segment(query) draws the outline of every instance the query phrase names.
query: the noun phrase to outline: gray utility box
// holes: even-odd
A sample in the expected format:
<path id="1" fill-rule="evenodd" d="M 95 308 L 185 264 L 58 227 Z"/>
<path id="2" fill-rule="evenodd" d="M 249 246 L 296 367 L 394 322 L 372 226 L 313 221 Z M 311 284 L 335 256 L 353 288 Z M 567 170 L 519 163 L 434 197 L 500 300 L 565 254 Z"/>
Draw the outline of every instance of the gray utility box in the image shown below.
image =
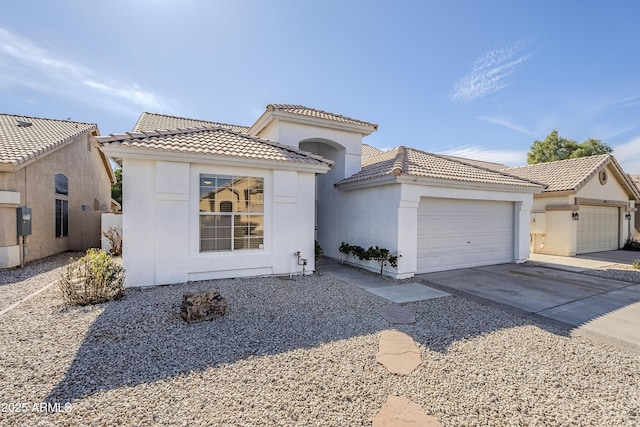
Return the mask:
<path id="1" fill-rule="evenodd" d="M 32 233 L 31 208 L 25 207 L 19 207 L 16 209 L 17 213 L 17 235 L 22 236 L 31 235 Z"/>

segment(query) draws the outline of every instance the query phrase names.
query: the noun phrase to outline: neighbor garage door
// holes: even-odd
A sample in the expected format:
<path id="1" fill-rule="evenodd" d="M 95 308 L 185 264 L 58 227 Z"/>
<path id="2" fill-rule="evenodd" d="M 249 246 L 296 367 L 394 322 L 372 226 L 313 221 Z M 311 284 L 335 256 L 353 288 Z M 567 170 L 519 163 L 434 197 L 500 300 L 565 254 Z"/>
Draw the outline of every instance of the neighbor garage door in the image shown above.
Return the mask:
<path id="1" fill-rule="evenodd" d="M 581 205 L 579 209 L 579 215 L 577 237 L 577 254 L 610 250 L 615 250 L 619 248 L 619 213 L 617 207 L 601 206 L 589 206 Z"/>
<path id="2" fill-rule="evenodd" d="M 488 201 L 448 199 L 423 198 L 420 203 L 418 213 L 418 250 L 417 269 L 419 273 L 513 262 L 514 256 L 514 236 L 513 203 Z"/>

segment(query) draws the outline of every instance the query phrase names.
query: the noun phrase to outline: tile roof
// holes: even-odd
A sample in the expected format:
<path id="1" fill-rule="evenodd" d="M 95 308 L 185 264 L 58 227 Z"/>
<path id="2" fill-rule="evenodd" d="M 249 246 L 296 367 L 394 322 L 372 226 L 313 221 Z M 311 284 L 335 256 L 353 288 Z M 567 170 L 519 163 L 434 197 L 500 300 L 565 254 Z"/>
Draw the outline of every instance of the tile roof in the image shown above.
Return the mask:
<path id="1" fill-rule="evenodd" d="M 373 130 L 377 130 L 378 125 L 364 121 L 320 110 L 307 107 L 302 105 L 282 104 L 269 104 L 267 107 L 267 111 L 278 111 L 282 112 L 306 117 L 310 117 L 328 120 L 338 122 L 363 126 L 371 128 Z"/>
<path id="2" fill-rule="evenodd" d="M 509 167 L 506 165 L 494 162 L 478 160 L 459 157 L 455 156 L 447 155 L 442 155 L 440 156 L 460 161 L 478 166 L 496 170 L 501 170 Z"/>
<path id="3" fill-rule="evenodd" d="M 583 186 L 587 182 L 611 161 L 615 162 L 618 168 L 622 170 L 613 157 L 607 154 L 576 158 L 557 161 L 503 169 L 504 171 L 514 175 L 544 183 L 548 186 L 545 192 L 562 191 L 576 191 Z"/>
<path id="4" fill-rule="evenodd" d="M 324 164 L 332 167 L 333 162 L 316 155 L 288 146 L 265 140 L 225 128 L 211 126 L 194 128 L 137 132 L 128 132 L 124 134 L 115 134 L 94 138 L 102 146 L 118 146 L 179 153 L 213 155 L 299 163 L 310 164 Z"/>
<path id="5" fill-rule="evenodd" d="M 640 184 L 640 174 L 629 174 L 630 177 L 635 183 Z"/>
<path id="6" fill-rule="evenodd" d="M 544 188 L 542 184 L 531 180 L 519 178 L 504 172 L 483 167 L 445 156 L 429 153 L 414 149 L 401 146 L 390 150 L 383 151 L 376 155 L 370 156 L 362 159 L 362 170 L 336 184 L 336 186 L 387 176 L 399 176 L 404 175 L 467 182 L 503 185 L 533 188 Z"/>
<path id="7" fill-rule="evenodd" d="M 133 129 L 134 132 L 149 131 L 163 129 L 161 130 L 184 128 L 211 127 L 221 127 L 230 129 L 239 132 L 246 133 L 249 128 L 245 126 L 234 125 L 209 121 L 167 115 L 155 113 L 144 112 L 140 116 Z"/>
<path id="8" fill-rule="evenodd" d="M 7 114 L 0 114 L 0 168 L 7 170 L 14 170 L 24 163 L 66 143 L 72 141 L 78 136 L 90 131 L 97 131 L 97 124 L 77 122 L 66 120 L 58 120 Z"/>
<path id="9" fill-rule="evenodd" d="M 377 148 L 369 145 L 367 144 L 362 144 L 362 158 L 370 157 L 371 156 L 376 155 L 382 152 L 383 150 Z"/>

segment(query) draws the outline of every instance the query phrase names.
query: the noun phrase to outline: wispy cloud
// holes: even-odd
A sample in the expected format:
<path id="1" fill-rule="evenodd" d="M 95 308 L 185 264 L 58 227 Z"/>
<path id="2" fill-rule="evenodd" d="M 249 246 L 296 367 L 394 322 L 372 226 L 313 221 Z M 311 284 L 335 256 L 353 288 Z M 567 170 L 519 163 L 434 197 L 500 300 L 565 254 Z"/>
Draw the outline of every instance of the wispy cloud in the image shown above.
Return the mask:
<path id="1" fill-rule="evenodd" d="M 614 107 L 623 108 L 628 108 L 638 106 L 640 105 L 640 95 L 636 96 L 627 97 L 615 100 L 611 105 Z"/>
<path id="2" fill-rule="evenodd" d="M 457 81 L 454 88 L 453 99 L 460 102 L 467 103 L 498 91 L 508 86 L 507 78 L 514 72 L 515 68 L 529 59 L 532 54 L 519 54 L 522 50 L 525 44 L 521 41 L 499 49 L 489 51 L 475 60 L 473 64 L 471 72 Z"/>
<path id="3" fill-rule="evenodd" d="M 121 82 L 103 75 L 88 67 L 70 60 L 58 57 L 56 53 L 46 50 L 30 40 L 0 27 L 0 88 L 16 86 L 65 97 L 110 109 L 119 113 L 124 109 L 162 109 L 165 103 L 157 94 L 143 89 L 134 83 Z"/>
<path id="4" fill-rule="evenodd" d="M 625 143 L 613 147 L 613 153 L 615 157 L 619 162 L 625 171 L 625 172 L 634 174 L 636 173 L 640 173 L 640 137 L 636 137 Z"/>
<path id="5" fill-rule="evenodd" d="M 526 151 L 489 149 L 479 146 L 461 146 L 449 148 L 441 153 L 443 154 L 471 159 L 492 162 L 501 163 L 510 166 L 518 166 L 526 163 Z"/>
<path id="6" fill-rule="evenodd" d="M 506 119 L 483 116 L 478 116 L 477 119 L 485 122 L 499 125 L 518 132 L 524 135 L 532 137 L 537 137 L 536 133 L 517 124 L 513 122 Z"/>

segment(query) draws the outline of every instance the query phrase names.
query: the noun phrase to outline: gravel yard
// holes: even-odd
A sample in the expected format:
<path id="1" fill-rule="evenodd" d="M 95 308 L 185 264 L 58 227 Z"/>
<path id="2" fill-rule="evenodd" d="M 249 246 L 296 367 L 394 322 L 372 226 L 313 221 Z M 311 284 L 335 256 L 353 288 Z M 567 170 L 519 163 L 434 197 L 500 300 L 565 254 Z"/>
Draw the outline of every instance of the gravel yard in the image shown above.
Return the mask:
<path id="1" fill-rule="evenodd" d="M 422 353 L 423 364 L 406 377 L 391 375 L 375 361 L 380 331 L 392 328 L 378 313 L 379 307 L 389 303 L 365 291 L 320 274 L 292 280 L 277 278 L 223 280 L 129 290 L 123 300 L 91 307 L 65 309 L 55 286 L 0 316 L 0 425 L 90 425 L 335 426 L 367 426 L 390 394 L 409 398 L 447 426 L 606 426 L 640 426 L 640 354 L 580 337 L 570 337 L 567 329 L 549 321 L 525 318 L 455 296 L 407 304 L 417 308 L 417 324 L 393 326 L 413 337 Z M 188 325 L 177 316 L 183 290 L 192 289 L 218 289 L 228 302 L 228 314 L 219 320 Z M 16 299 L 18 284 L 10 284 L 5 272 L 0 272 L 0 301 Z M 55 273 L 35 272 L 26 278 L 24 287 L 46 284 L 58 277 Z M 39 404 L 47 402 L 54 411 L 42 412 Z"/>

